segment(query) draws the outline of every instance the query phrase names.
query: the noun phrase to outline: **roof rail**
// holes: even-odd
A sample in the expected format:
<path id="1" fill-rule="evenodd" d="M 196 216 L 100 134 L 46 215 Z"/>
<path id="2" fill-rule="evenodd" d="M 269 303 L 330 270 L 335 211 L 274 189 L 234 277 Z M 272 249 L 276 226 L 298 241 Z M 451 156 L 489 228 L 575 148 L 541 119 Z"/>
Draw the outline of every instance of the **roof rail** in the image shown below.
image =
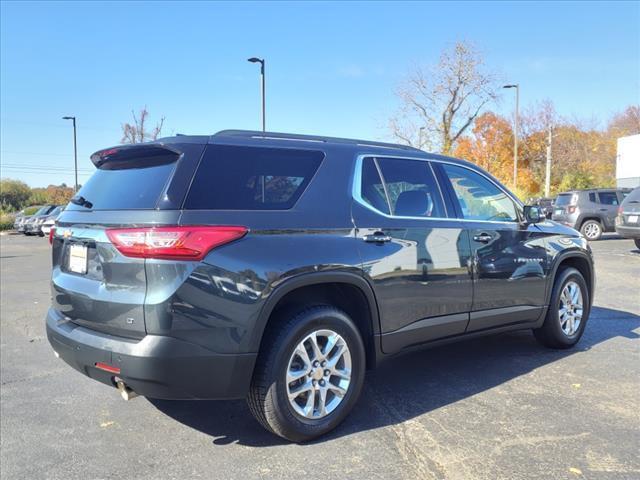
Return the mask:
<path id="1" fill-rule="evenodd" d="M 216 136 L 228 136 L 245 138 L 264 139 L 271 139 L 328 143 L 348 144 L 353 145 L 377 147 L 395 149 L 401 149 L 421 152 L 423 151 L 411 146 L 390 143 L 362 140 L 332 137 L 272 132 L 268 132 L 244 130 L 222 130 L 213 135 Z"/>

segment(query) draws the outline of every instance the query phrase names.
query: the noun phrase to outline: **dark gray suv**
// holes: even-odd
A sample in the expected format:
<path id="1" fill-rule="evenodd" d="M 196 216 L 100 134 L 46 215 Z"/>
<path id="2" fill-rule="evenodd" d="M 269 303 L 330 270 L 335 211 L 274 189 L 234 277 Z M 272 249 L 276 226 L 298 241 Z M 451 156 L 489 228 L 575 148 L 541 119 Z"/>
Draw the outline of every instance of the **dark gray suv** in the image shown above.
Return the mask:
<path id="1" fill-rule="evenodd" d="M 120 390 L 127 399 L 137 394 L 161 399 L 225 399 L 246 397 L 256 419 L 269 430 L 292 441 L 305 441 L 339 425 L 357 401 L 367 369 L 396 354 L 423 347 L 516 329 L 532 329 L 540 343 L 553 348 L 570 348 L 584 333 L 593 297 L 594 275 L 591 251 L 584 237 L 574 230 L 542 218 L 538 207 L 526 207 L 491 175 L 471 163 L 396 145 L 334 138 L 226 130 L 212 136 L 179 136 L 132 146 L 117 146 L 92 155 L 97 170 L 60 215 L 52 235 L 52 305 L 46 320 L 48 338 L 57 355 L 81 373 Z"/>
<path id="2" fill-rule="evenodd" d="M 624 198 L 630 191 L 630 189 L 591 189 L 571 191 L 559 194 L 555 201 L 552 218 L 553 220 L 578 230 L 589 240 L 598 240 L 604 232 L 613 232 L 615 228 L 615 221 L 618 209 Z"/>

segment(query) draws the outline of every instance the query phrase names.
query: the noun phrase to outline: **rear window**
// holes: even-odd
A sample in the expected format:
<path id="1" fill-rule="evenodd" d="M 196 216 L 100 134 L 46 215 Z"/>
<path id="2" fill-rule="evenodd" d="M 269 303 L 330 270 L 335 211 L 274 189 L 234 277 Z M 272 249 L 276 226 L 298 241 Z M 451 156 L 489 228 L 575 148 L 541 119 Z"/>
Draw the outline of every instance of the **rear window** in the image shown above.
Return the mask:
<path id="1" fill-rule="evenodd" d="M 575 194 L 559 194 L 555 202 L 555 206 L 564 206 L 568 205 L 573 204 L 575 203 L 574 198 Z"/>
<path id="2" fill-rule="evenodd" d="M 624 205 L 634 202 L 640 202 L 640 187 L 639 187 L 630 192 L 625 198 L 623 202 L 623 206 Z"/>
<path id="3" fill-rule="evenodd" d="M 67 210 L 87 210 L 154 209 L 165 186 L 169 180 L 175 167 L 175 162 L 143 168 L 131 168 L 106 170 L 101 168 L 94 173 L 74 198 L 83 198 L 86 206 L 77 205 L 73 202 L 68 205 Z"/>
<path id="4" fill-rule="evenodd" d="M 304 191 L 323 160 L 324 154 L 318 151 L 287 149 L 209 145 L 206 150 L 195 176 L 184 205 L 185 209 L 202 210 L 276 210 L 292 208 Z"/>

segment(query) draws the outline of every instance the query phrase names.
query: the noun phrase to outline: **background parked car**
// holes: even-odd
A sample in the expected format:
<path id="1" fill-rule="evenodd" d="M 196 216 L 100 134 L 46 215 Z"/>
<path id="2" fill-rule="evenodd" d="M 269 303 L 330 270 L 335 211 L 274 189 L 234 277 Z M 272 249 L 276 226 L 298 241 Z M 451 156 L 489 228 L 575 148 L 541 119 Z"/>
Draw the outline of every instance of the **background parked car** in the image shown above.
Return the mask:
<path id="1" fill-rule="evenodd" d="M 51 213 L 58 205 L 45 205 L 38 210 L 35 214 L 27 218 L 24 222 L 22 231 L 27 235 L 41 235 L 40 227 L 49 213 Z"/>
<path id="2" fill-rule="evenodd" d="M 45 218 L 41 225 L 40 230 L 42 235 L 47 236 L 49 235 L 51 229 L 55 224 L 57 218 L 64 208 L 63 206 L 58 206 L 50 212 Z"/>
<path id="3" fill-rule="evenodd" d="M 39 205 L 31 206 L 24 209 L 20 211 L 14 222 L 14 229 L 20 233 L 24 233 L 25 226 L 27 221 L 34 215 L 43 207 Z M 26 213 L 30 211 L 32 213 Z"/>
<path id="4" fill-rule="evenodd" d="M 626 195 L 632 189 L 588 189 L 565 192 L 558 195 L 555 201 L 552 218 L 553 220 L 578 230 L 589 240 L 598 240 L 604 232 L 611 232 L 615 230 L 615 220 L 619 206 Z"/>
<path id="5" fill-rule="evenodd" d="M 633 239 L 637 248 L 640 249 L 640 187 L 637 187 L 626 196 L 618 209 L 618 214 L 616 218 L 615 226 L 616 231 L 621 237 Z"/>
<path id="6" fill-rule="evenodd" d="M 22 210 L 16 214 L 13 227 L 15 231 L 20 231 L 21 228 L 25 218 L 24 210 Z"/>

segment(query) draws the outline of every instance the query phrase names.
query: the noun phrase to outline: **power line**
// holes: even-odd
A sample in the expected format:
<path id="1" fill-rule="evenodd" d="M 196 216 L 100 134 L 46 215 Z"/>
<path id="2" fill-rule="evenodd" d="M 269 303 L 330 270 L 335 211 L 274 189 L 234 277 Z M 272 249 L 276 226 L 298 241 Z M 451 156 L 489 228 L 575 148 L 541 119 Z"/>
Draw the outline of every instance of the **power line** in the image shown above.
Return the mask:
<path id="1" fill-rule="evenodd" d="M 68 153 L 64 153 L 42 152 L 31 152 L 21 151 L 1 150 L 0 153 L 4 154 L 15 155 L 23 155 L 46 156 L 55 156 L 70 157 L 74 157 L 72 152 Z M 91 155 L 81 154 L 81 156 L 85 155 L 88 157 Z"/>
<path id="2" fill-rule="evenodd" d="M 14 168 L 36 170 L 40 170 L 42 169 L 47 170 L 51 170 L 68 171 L 69 169 L 68 167 L 53 165 L 45 165 L 21 164 L 5 163 L 0 164 L 0 168 Z M 91 173 L 96 170 L 92 169 L 81 168 L 77 170 L 86 172 Z"/>
<path id="3" fill-rule="evenodd" d="M 50 171 L 44 170 L 23 170 L 15 168 L 6 168 L 11 173 L 17 173 L 35 175 L 50 175 L 55 174 L 68 175 L 73 176 L 74 172 L 72 171 L 66 171 L 54 170 Z M 78 172 L 78 175 L 85 176 L 91 176 L 93 173 Z M 1 170 L 5 170 L 4 168 Z"/>

